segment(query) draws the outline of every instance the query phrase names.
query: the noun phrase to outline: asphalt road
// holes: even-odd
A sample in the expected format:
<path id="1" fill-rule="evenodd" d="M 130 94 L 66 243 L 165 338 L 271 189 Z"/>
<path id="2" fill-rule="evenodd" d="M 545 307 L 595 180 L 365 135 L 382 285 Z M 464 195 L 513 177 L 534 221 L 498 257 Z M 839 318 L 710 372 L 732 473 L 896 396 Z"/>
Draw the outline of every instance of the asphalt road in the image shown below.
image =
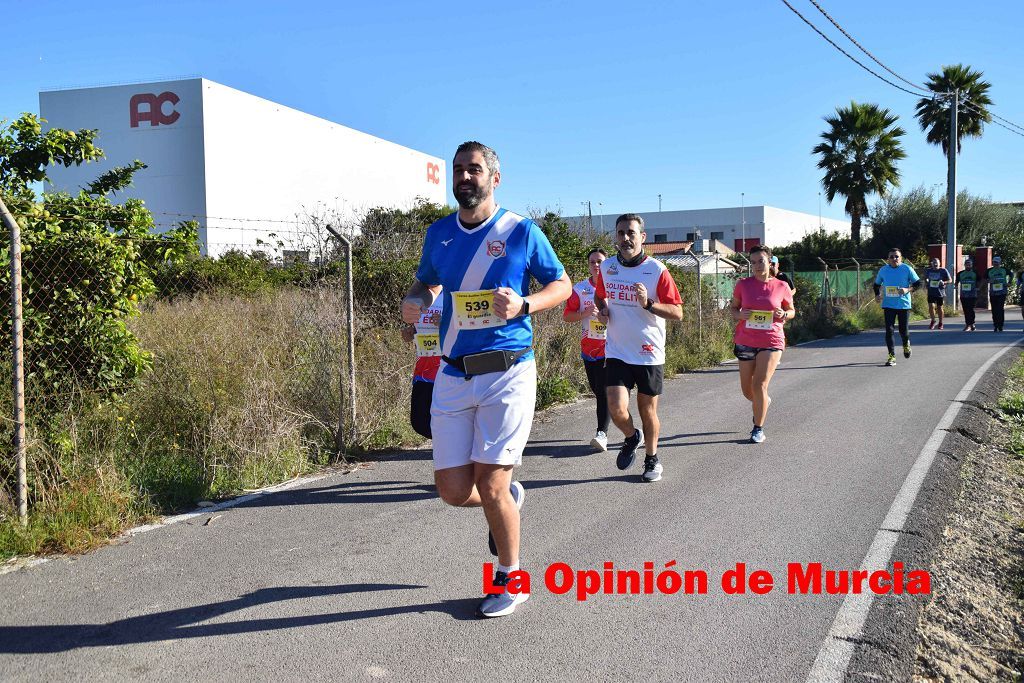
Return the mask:
<path id="1" fill-rule="evenodd" d="M 472 614 L 482 591 L 482 563 L 489 560 L 482 512 L 446 507 L 433 492 L 429 451 L 413 452 L 139 535 L 79 558 L 63 558 L 0 576 L 0 679 L 298 679 L 548 680 L 552 679 L 801 680 L 806 677 L 842 601 L 842 596 L 788 594 L 785 583 L 787 563 L 821 562 L 832 569 L 857 569 L 919 451 L 964 383 L 996 350 L 1021 338 L 1021 314 L 1013 308 L 1004 334 L 990 332 L 987 315 L 978 316 L 983 332 L 962 333 L 955 321 L 944 333 L 913 325 L 914 358 L 887 369 L 881 332 L 872 332 L 788 349 L 770 390 L 774 399 L 763 445 L 749 444 L 750 410 L 739 390 L 735 364 L 668 380 L 661 406 L 664 479 L 656 484 L 639 483 L 640 466 L 625 475 L 614 468 L 614 453 L 590 454 L 585 442 L 593 433 L 592 401 L 582 402 L 539 415 L 519 476 L 525 487 L 523 564 L 532 574 L 532 598 L 509 618 L 477 621 Z M 575 569 L 641 568 L 649 560 L 658 571 L 674 559 L 677 569 L 704 570 L 710 587 L 705 595 L 595 595 L 585 601 L 546 590 L 542 574 L 552 563 L 565 562 Z M 773 573 L 777 587 L 767 595 L 724 595 L 718 578 L 738 562 Z"/>

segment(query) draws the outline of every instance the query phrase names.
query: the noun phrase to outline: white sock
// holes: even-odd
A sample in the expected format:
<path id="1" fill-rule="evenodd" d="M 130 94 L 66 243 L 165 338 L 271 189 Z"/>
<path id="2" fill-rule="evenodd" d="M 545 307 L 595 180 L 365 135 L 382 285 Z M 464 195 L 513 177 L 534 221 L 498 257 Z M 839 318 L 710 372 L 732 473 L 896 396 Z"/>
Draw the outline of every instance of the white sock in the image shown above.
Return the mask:
<path id="1" fill-rule="evenodd" d="M 520 568 L 520 564 L 517 562 L 509 566 L 505 566 L 500 564 L 497 565 L 497 570 L 502 572 L 508 575 L 513 571 L 518 571 Z"/>

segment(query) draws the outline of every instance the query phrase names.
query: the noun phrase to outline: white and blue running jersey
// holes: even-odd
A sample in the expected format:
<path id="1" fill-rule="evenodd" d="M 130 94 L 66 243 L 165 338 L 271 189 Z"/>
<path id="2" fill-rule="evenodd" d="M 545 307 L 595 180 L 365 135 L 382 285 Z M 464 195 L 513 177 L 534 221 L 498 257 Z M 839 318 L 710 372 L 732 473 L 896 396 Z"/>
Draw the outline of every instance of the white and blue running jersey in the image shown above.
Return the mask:
<path id="1" fill-rule="evenodd" d="M 443 355 L 453 358 L 491 350 L 517 351 L 532 346 L 532 324 L 528 315 L 505 321 L 492 314 L 493 292 L 497 287 L 509 287 L 521 296 L 529 295 L 530 275 L 545 285 L 562 278 L 564 268 L 539 226 L 532 220 L 499 207 L 488 220 L 473 230 L 464 229 L 456 212 L 439 220 L 428 228 L 416 277 L 424 285 L 443 287 L 444 305 L 440 328 L 440 339 Z M 443 373 L 459 377 L 464 374 L 445 363 Z M 519 360 L 527 360 L 533 357 L 532 350 Z"/>

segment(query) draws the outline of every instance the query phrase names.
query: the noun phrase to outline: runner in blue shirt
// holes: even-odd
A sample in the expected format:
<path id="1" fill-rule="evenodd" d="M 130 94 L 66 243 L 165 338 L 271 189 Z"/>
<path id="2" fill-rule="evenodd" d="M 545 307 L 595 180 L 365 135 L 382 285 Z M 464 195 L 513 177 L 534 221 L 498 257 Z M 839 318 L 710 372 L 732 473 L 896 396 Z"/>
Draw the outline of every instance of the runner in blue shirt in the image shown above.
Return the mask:
<path id="1" fill-rule="evenodd" d="M 558 305 L 570 296 L 572 284 L 540 227 L 530 219 L 498 207 L 493 194 L 502 177 L 496 152 L 478 141 L 460 144 L 453 161 L 453 192 L 461 209 L 428 227 L 416 279 L 402 303 L 402 318 L 412 324 L 430 307 L 439 292 L 445 297 L 439 332 L 443 362 L 433 390 L 431 412 L 435 481 L 440 498 L 452 506 L 483 508 L 490 530 L 491 552 L 499 556 L 494 587 L 508 586 L 512 572 L 519 570 L 520 513 L 526 490 L 513 477 L 513 466 L 520 464 L 532 425 L 537 385 L 530 315 Z M 506 616 L 530 596 L 505 590 L 485 596 L 478 609 L 479 617 Z M 529 291 L 531 276 L 543 286 L 536 294 Z"/>
<path id="2" fill-rule="evenodd" d="M 925 272 L 925 280 L 927 284 L 927 298 L 931 320 L 929 329 L 936 329 L 936 310 L 938 319 L 938 330 L 944 330 L 944 313 L 943 309 L 944 303 L 945 287 L 952 281 L 949 272 L 944 268 L 940 268 L 940 260 L 936 258 L 931 258 L 929 267 Z"/>
<path id="3" fill-rule="evenodd" d="M 874 283 L 874 291 L 876 299 L 881 305 L 884 313 L 888 354 L 887 366 L 895 365 L 894 343 L 893 332 L 894 324 L 898 321 L 899 333 L 903 343 L 903 353 L 905 358 L 911 358 L 910 336 L 908 326 L 911 305 L 911 292 L 919 287 L 921 281 L 912 267 L 902 262 L 901 250 L 893 248 L 888 255 L 888 263 L 879 270 Z"/>

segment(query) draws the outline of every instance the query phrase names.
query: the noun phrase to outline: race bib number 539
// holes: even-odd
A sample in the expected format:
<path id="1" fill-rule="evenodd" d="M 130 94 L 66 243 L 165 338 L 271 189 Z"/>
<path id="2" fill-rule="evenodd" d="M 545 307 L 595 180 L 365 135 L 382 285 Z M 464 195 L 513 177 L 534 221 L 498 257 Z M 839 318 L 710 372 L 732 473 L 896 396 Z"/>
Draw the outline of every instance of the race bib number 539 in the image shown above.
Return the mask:
<path id="1" fill-rule="evenodd" d="M 494 314 L 494 290 L 478 290 L 472 291 L 452 292 L 456 325 L 458 329 L 481 329 L 506 325 L 506 321 Z"/>

